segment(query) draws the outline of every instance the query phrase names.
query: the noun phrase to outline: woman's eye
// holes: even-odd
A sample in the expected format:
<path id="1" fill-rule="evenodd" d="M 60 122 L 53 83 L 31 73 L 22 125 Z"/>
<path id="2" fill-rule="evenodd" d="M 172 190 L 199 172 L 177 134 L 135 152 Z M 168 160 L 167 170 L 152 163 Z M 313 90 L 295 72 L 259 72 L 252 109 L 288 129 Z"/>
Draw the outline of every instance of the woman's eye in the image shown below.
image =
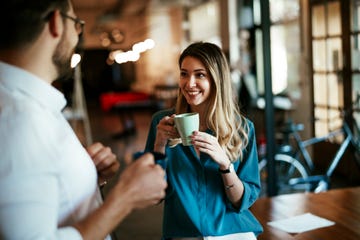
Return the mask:
<path id="1" fill-rule="evenodd" d="M 180 77 L 186 77 L 187 75 L 187 73 L 185 72 L 181 72 L 180 75 Z"/>
<path id="2" fill-rule="evenodd" d="M 197 76 L 199 78 L 205 78 L 207 76 L 203 73 L 198 73 Z"/>

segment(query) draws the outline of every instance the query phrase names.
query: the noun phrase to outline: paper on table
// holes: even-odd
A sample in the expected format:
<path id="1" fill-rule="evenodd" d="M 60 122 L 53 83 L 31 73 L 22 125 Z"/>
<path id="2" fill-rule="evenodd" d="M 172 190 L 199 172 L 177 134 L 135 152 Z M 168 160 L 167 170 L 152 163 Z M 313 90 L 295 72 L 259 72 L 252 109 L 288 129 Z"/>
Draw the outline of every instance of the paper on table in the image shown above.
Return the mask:
<path id="1" fill-rule="evenodd" d="M 267 224 L 271 226 L 287 232 L 290 233 L 299 233 L 319 228 L 334 225 L 335 223 L 324 218 L 319 217 L 314 215 L 310 213 L 305 213 L 307 214 L 304 214 L 292 217 L 286 219 L 269 222 Z"/>

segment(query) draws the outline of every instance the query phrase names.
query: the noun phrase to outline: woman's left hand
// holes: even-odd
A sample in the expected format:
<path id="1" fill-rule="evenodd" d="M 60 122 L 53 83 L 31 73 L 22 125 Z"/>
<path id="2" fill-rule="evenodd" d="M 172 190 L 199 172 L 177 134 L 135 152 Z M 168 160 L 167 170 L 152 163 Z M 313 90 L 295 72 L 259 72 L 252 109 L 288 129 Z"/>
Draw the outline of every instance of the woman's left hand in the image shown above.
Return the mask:
<path id="1" fill-rule="evenodd" d="M 230 161 L 225 152 L 220 145 L 216 137 L 213 136 L 207 133 L 198 131 L 194 131 L 194 132 L 191 137 L 193 145 L 197 149 L 201 152 L 203 152 L 209 155 L 215 162 L 219 164 L 220 168 L 222 165 L 224 168 L 228 167 Z"/>

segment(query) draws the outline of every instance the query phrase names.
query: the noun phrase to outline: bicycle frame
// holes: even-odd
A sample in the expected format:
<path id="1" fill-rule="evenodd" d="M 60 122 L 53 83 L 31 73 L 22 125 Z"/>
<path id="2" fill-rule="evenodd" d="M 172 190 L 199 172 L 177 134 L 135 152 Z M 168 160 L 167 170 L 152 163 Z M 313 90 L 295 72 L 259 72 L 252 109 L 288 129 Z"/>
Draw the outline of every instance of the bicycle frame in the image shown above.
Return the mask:
<path id="1" fill-rule="evenodd" d="M 294 178 L 289 180 L 289 184 L 292 185 L 303 184 L 308 183 L 312 184 L 316 188 L 312 189 L 316 192 L 328 189 L 330 182 L 330 178 L 339 163 L 350 143 L 352 143 L 357 150 L 359 147 L 347 123 L 344 121 L 342 128 L 338 130 L 334 131 L 330 133 L 325 136 L 318 138 L 312 138 L 308 140 L 301 141 L 299 134 L 297 133 L 294 135 L 298 144 L 300 151 L 303 155 L 306 163 L 310 162 L 313 163 L 307 150 L 306 147 L 313 144 L 323 141 L 340 134 L 344 134 L 345 138 L 336 153 L 329 165 L 324 175 L 316 175 L 310 176 L 306 178 Z"/>
<path id="2" fill-rule="evenodd" d="M 311 138 L 303 141 L 300 136 L 298 132 L 294 132 L 293 135 L 295 139 L 298 149 L 295 156 L 298 159 L 300 159 L 300 154 L 301 154 L 307 166 L 311 173 L 314 169 L 314 164 L 309 153 L 307 149 L 307 147 L 330 139 L 341 134 L 344 134 L 344 129 L 338 129 L 324 136 Z"/>
<path id="3" fill-rule="evenodd" d="M 348 147 L 353 146 L 355 150 L 354 155 L 354 160 L 360 169 L 360 132 L 359 127 L 352 113 L 353 112 L 342 111 L 343 117 L 343 122 L 341 128 L 333 131 L 321 137 L 314 137 L 303 141 L 301 138 L 299 133 L 303 128 L 303 124 L 295 124 L 291 121 L 286 126 L 283 131 L 285 142 L 284 146 L 291 150 L 283 154 L 290 154 L 293 159 L 307 168 L 308 171 L 310 176 L 305 176 L 301 173 L 302 177 L 290 178 L 287 184 L 294 187 L 306 184 L 310 186 L 308 190 L 316 192 L 324 191 L 329 189 L 330 179 Z M 314 164 L 310 155 L 307 149 L 309 146 L 332 139 L 341 134 L 344 138 L 344 139 L 331 160 L 324 174 L 316 175 L 310 175 L 310 174 L 314 169 Z M 291 135 L 295 141 L 296 149 L 293 148 L 288 140 Z M 345 116 L 350 116 L 349 113 L 351 113 L 352 128 L 351 130 Z M 359 104 L 360 100 L 360 93 L 357 97 L 356 103 Z"/>

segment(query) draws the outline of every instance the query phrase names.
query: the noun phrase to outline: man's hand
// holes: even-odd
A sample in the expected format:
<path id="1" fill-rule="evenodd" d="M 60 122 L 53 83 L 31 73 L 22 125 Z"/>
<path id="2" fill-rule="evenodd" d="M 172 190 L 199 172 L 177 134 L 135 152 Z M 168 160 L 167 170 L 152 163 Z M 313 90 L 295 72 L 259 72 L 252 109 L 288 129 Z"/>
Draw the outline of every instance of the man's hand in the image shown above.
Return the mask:
<path id="1" fill-rule="evenodd" d="M 112 177 L 116 174 L 119 169 L 120 165 L 119 161 L 117 159 L 116 155 L 111 151 L 110 147 L 106 147 L 101 144 L 101 143 L 98 142 L 91 145 L 86 149 L 93 161 L 96 167 L 98 174 L 99 184 L 103 184 Z"/>
<path id="2" fill-rule="evenodd" d="M 167 186 L 167 183 L 165 179 L 165 172 L 159 164 L 155 164 L 153 155 L 149 153 L 146 153 L 127 167 L 121 174 L 118 182 L 111 193 L 107 197 L 113 201 L 119 201 L 119 204 L 126 204 L 130 211 L 147 207 L 159 203 L 165 196 L 165 190 Z"/>

